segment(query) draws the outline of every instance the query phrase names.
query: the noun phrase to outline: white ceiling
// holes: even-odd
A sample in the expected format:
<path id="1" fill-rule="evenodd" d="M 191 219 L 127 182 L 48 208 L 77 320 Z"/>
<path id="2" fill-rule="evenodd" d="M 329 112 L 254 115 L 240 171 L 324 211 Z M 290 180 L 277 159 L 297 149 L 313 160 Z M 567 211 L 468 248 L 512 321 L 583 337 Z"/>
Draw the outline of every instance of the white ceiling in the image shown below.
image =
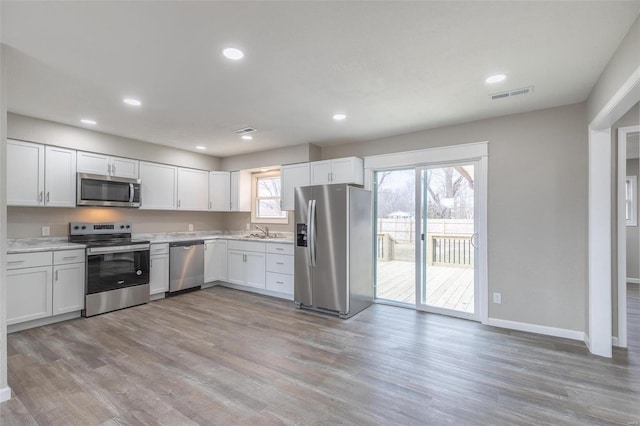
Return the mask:
<path id="1" fill-rule="evenodd" d="M 97 120 L 95 130 L 190 150 L 203 144 L 210 155 L 225 156 L 303 143 L 331 144 L 366 140 L 467 121 L 584 101 L 624 35 L 640 12 L 640 1 L 548 2 L 471 1 L 467 2 L 240 2 L 30 2 L 2 1 L 2 42 L 9 46 L 7 57 L 8 111 L 83 127 L 78 120 L 87 117 Z M 531 95 L 491 101 L 489 94 L 532 85 L 536 87 Z M 245 50 L 245 60 L 233 63 L 219 55 L 221 48 L 231 45 Z M 232 131 L 247 125 L 258 129 L 252 142 L 241 141 Z M 490 86 L 483 79 L 500 71 L 509 74 L 505 82 Z M 121 103 L 124 96 L 138 97 L 144 104 L 137 109 Z M 343 122 L 332 121 L 333 112 L 345 112 L 349 117 Z"/>

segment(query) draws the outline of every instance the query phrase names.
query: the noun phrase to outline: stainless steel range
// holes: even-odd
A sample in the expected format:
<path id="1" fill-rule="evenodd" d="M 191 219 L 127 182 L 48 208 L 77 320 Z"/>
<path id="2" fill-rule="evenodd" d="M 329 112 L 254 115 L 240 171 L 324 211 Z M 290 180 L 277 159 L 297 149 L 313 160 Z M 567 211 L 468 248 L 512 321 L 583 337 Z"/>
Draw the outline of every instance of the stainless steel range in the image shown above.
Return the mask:
<path id="1" fill-rule="evenodd" d="M 85 308 L 81 314 L 86 317 L 146 303 L 149 299 L 150 242 L 133 240 L 131 232 L 132 228 L 131 222 L 88 223 L 73 222 L 69 226 L 69 242 L 87 244 L 86 259 Z"/>

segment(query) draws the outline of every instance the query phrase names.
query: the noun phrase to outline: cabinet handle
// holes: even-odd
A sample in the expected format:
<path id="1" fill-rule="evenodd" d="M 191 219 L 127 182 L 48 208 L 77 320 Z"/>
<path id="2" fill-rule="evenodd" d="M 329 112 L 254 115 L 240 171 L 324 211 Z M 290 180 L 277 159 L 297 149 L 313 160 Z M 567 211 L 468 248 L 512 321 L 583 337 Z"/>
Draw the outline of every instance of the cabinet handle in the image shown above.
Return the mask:
<path id="1" fill-rule="evenodd" d="M 209 205 L 209 209 L 213 208 L 212 207 L 212 203 L 210 200 Z"/>
<path id="2" fill-rule="evenodd" d="M 282 262 L 276 262 L 277 265 L 284 265 L 284 263 Z"/>
<path id="3" fill-rule="evenodd" d="M 107 172 L 109 172 L 106 174 L 110 175 L 111 173 L 111 164 L 108 164 L 108 168 Z"/>
<path id="4" fill-rule="evenodd" d="M 111 172 L 114 176 L 116 172 L 116 168 L 114 163 L 111 167 Z"/>
<path id="5" fill-rule="evenodd" d="M 13 261 L 7 261 L 8 264 L 11 264 L 24 263 L 24 260 L 17 260 Z"/>
<path id="6" fill-rule="evenodd" d="M 274 248 L 279 251 L 283 251 L 283 248 L 280 248 L 276 247 L 278 248 Z"/>
<path id="7" fill-rule="evenodd" d="M 178 200 L 177 207 L 180 208 L 180 203 L 181 205 L 180 201 L 181 200 Z"/>
<path id="8" fill-rule="evenodd" d="M 58 281 L 58 272 L 60 271 L 56 270 L 55 273 L 55 281 Z"/>
<path id="9" fill-rule="evenodd" d="M 152 267 L 153 263 L 153 259 L 150 259 L 150 267 Z"/>
<path id="10" fill-rule="evenodd" d="M 284 284 L 284 282 L 282 281 L 276 281 L 277 284 Z"/>
<path id="11" fill-rule="evenodd" d="M 43 200 L 43 191 L 40 191 L 39 196 L 39 202 L 42 202 Z"/>
<path id="12" fill-rule="evenodd" d="M 78 256 L 67 256 L 62 258 L 64 259 L 62 260 L 69 260 L 78 258 Z"/>
<path id="13" fill-rule="evenodd" d="M 50 199 L 50 192 L 47 192 L 46 195 L 46 203 L 49 203 Z"/>

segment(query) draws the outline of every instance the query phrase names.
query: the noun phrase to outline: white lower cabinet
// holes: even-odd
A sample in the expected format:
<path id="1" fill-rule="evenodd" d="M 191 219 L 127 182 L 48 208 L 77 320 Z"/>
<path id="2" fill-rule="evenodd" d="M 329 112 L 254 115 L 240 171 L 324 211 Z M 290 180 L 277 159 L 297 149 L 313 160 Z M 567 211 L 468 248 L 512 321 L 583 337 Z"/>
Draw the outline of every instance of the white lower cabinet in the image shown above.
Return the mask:
<path id="1" fill-rule="evenodd" d="M 54 266 L 53 277 L 53 304 L 52 315 L 56 315 L 83 310 L 84 309 L 85 293 L 85 262 L 79 263 L 56 265 Z"/>
<path id="2" fill-rule="evenodd" d="M 84 309 L 85 289 L 85 253 L 84 249 L 50 252 L 7 254 L 7 325 L 11 325 L 78 311 Z"/>
<path id="3" fill-rule="evenodd" d="M 218 240 L 211 240 L 205 241 L 204 254 L 204 282 L 207 283 L 219 280 L 218 279 L 219 265 L 219 259 Z"/>
<path id="4" fill-rule="evenodd" d="M 227 281 L 231 283 L 261 289 L 265 289 L 266 256 L 265 251 L 265 243 L 244 241 L 238 241 L 232 240 L 228 242 L 227 258 L 228 270 L 228 276 Z"/>
<path id="5" fill-rule="evenodd" d="M 52 270 L 51 266 L 44 266 L 42 267 L 24 268 L 11 270 L 7 270 L 7 325 L 10 325 L 51 316 L 53 311 L 53 305 Z"/>
<path id="6" fill-rule="evenodd" d="M 222 281 L 226 281 L 228 278 L 228 255 L 227 251 L 228 247 L 228 243 L 227 240 L 217 240 L 218 246 L 218 252 L 217 250 L 218 258 L 218 280 Z"/>
<path id="7" fill-rule="evenodd" d="M 169 243 L 162 243 L 160 244 L 151 244 L 150 253 L 150 295 L 152 295 L 167 292 L 169 289 Z"/>
<path id="8" fill-rule="evenodd" d="M 266 290 L 285 294 L 292 298 L 294 290 L 294 248 L 292 244 L 273 243 L 267 245 L 266 278 Z"/>
<path id="9" fill-rule="evenodd" d="M 233 284 L 255 289 L 258 293 L 293 299 L 294 269 L 293 245 L 286 243 L 265 243 L 250 241 L 229 240 L 227 254 L 228 275 L 226 279 L 220 278 L 218 279 Z"/>

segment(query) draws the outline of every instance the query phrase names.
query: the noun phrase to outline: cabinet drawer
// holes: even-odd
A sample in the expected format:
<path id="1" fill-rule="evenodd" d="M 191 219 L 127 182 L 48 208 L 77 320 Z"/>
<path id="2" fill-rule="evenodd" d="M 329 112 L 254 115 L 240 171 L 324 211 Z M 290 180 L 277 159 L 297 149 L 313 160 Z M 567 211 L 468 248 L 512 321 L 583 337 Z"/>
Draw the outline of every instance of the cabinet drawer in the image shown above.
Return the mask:
<path id="1" fill-rule="evenodd" d="M 293 294 L 294 290 L 294 279 L 292 275 L 280 274 L 279 273 L 267 272 L 266 275 L 266 290 L 271 291 L 289 294 Z"/>
<path id="2" fill-rule="evenodd" d="M 262 242 L 249 241 L 229 240 L 228 243 L 228 250 L 236 250 L 247 251 L 260 252 L 264 253 L 266 244 Z"/>
<path id="3" fill-rule="evenodd" d="M 266 261 L 266 270 L 270 272 L 274 272 L 282 274 L 288 274 L 293 275 L 294 271 L 294 257 L 289 255 L 284 255 L 274 254 L 268 253 Z"/>
<path id="4" fill-rule="evenodd" d="M 53 260 L 55 265 L 77 263 L 85 263 L 85 249 L 77 249 L 73 250 L 69 250 L 53 251 Z"/>
<path id="5" fill-rule="evenodd" d="M 43 266 L 48 266 L 52 265 L 52 251 L 48 251 L 44 252 L 24 253 L 7 254 L 7 270 L 13 269 L 34 267 Z"/>
<path id="6" fill-rule="evenodd" d="M 268 243 L 266 246 L 267 253 L 279 254 L 294 255 L 294 245 L 285 243 Z"/>
<path id="7" fill-rule="evenodd" d="M 169 254 L 169 244 L 167 243 L 159 243 L 155 244 L 151 244 L 150 247 L 150 255 L 165 254 Z"/>

